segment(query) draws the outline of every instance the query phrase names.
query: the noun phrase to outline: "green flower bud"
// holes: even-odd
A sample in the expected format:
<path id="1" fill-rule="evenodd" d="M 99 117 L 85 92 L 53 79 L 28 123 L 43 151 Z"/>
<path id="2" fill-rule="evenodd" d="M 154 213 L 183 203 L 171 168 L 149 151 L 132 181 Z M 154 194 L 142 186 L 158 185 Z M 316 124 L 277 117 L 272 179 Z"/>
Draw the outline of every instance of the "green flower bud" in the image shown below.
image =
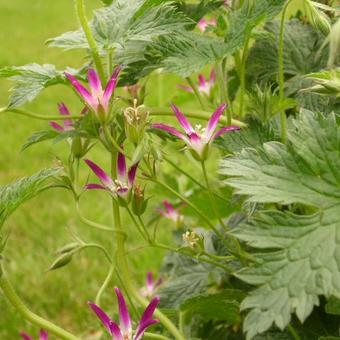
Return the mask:
<path id="1" fill-rule="evenodd" d="M 144 194 L 144 190 L 141 187 L 137 186 L 134 189 L 132 200 L 132 209 L 133 213 L 137 216 L 141 216 L 145 211 L 147 207 L 148 201 L 148 199 L 145 200 Z"/>
<path id="2" fill-rule="evenodd" d="M 73 254 L 72 252 L 68 252 L 68 253 L 63 254 L 56 259 L 49 268 L 48 271 L 50 271 L 58 269 L 65 266 L 69 263 L 71 262 Z"/>

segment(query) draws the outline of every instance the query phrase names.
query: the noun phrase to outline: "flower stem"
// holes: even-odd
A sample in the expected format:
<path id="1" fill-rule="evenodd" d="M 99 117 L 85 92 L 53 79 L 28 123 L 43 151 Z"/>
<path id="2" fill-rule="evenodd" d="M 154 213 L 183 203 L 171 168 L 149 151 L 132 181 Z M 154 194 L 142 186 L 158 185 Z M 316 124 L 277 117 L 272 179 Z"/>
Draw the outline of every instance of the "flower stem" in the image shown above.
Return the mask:
<path id="1" fill-rule="evenodd" d="M 287 329 L 291 334 L 295 340 L 301 340 L 300 336 L 299 335 L 291 324 L 290 323 L 287 327 Z"/>
<path id="2" fill-rule="evenodd" d="M 201 163 L 202 171 L 206 185 L 210 202 L 212 206 L 213 211 L 221 226 L 226 230 L 227 230 L 227 228 L 224 223 L 222 219 L 219 216 L 216 206 L 216 202 L 213 196 L 213 194 L 210 185 L 206 169 L 205 163 L 203 160 Z"/>
<path id="3" fill-rule="evenodd" d="M 186 79 L 190 86 L 194 92 L 194 93 L 198 100 L 203 110 L 205 110 L 205 105 L 201 95 L 198 88 L 197 87 L 195 83 L 190 77 L 186 77 Z"/>
<path id="4" fill-rule="evenodd" d="M 113 276 L 115 269 L 115 264 L 113 263 L 111 263 L 109 271 L 105 279 L 105 280 L 99 290 L 97 294 L 95 299 L 95 303 L 98 305 L 100 305 L 100 303 L 102 295 L 108 286 Z"/>
<path id="5" fill-rule="evenodd" d="M 52 334 L 56 335 L 58 338 L 68 340 L 79 340 L 81 339 L 58 326 L 47 320 L 37 315 L 28 309 L 28 308 L 22 301 L 15 291 L 13 287 L 7 278 L 1 267 L 0 269 L 0 287 L 6 297 L 12 305 L 25 319 Z"/>
<path id="6" fill-rule="evenodd" d="M 246 78 L 246 60 L 247 60 L 249 44 L 251 36 L 251 32 L 249 32 L 246 37 L 245 43 L 243 49 L 242 58 L 240 68 L 240 96 L 239 117 L 243 117 L 244 113 L 244 98 L 245 94 Z"/>
<path id="7" fill-rule="evenodd" d="M 84 0 L 75 0 L 76 2 L 76 10 L 79 21 L 83 30 L 91 51 L 92 57 L 96 66 L 99 76 L 102 82 L 104 82 L 105 78 L 105 74 L 98 50 L 97 44 L 94 38 L 89 25 L 88 21 L 86 17 Z"/>
<path id="8" fill-rule="evenodd" d="M 284 33 L 285 17 L 287 10 L 289 4 L 290 4 L 291 0 L 288 0 L 285 5 L 282 12 L 281 17 L 280 25 L 279 42 L 278 56 L 279 72 L 279 97 L 281 102 L 284 98 L 284 54 L 283 56 L 284 50 Z M 280 112 L 281 130 L 281 139 L 282 143 L 286 143 L 287 131 L 287 119 L 285 111 L 284 110 Z"/>
<path id="9" fill-rule="evenodd" d="M 221 102 L 226 104 L 231 105 L 226 84 L 226 80 L 224 75 L 223 64 L 223 60 L 219 62 L 218 61 L 216 68 L 217 79 L 219 83 L 220 90 L 221 96 Z M 226 112 L 227 116 L 226 121 L 227 125 L 232 125 L 234 121 L 232 118 L 231 108 L 227 107 Z"/>

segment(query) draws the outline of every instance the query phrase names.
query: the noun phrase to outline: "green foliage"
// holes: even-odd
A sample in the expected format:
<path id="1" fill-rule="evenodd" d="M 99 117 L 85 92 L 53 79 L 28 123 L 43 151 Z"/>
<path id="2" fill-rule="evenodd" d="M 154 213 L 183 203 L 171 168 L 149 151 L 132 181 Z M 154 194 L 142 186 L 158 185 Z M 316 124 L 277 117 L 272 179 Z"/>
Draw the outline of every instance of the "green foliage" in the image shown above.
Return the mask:
<path id="1" fill-rule="evenodd" d="M 32 176 L 23 178 L 13 183 L 0 187 L 0 227 L 4 224 L 5 220 L 23 203 L 37 195 L 40 191 L 44 182 L 49 178 L 56 175 L 60 170 L 60 168 L 52 168 L 43 170 Z"/>
<path id="2" fill-rule="evenodd" d="M 340 315 L 340 299 L 337 298 L 333 296 L 331 296 L 327 303 L 325 307 L 325 311 L 329 314 L 338 315 Z"/>
<path id="3" fill-rule="evenodd" d="M 45 130 L 39 131 L 30 136 L 22 147 L 22 151 L 37 143 L 39 143 L 43 141 L 53 139 L 58 136 L 58 132 L 50 129 L 51 130 Z"/>
<path id="4" fill-rule="evenodd" d="M 226 320 L 232 325 L 238 324 L 241 320 L 239 306 L 240 308 L 240 303 L 245 296 L 245 293 L 240 290 L 230 289 L 226 289 L 218 293 L 212 294 L 201 294 L 186 300 L 180 307 L 181 311 L 185 312 L 187 316 L 200 315 L 205 321 L 212 320 Z"/>
<path id="5" fill-rule="evenodd" d="M 170 275 L 170 279 L 164 283 L 159 293 L 161 297 L 161 307 L 168 308 L 177 308 L 188 299 L 192 297 L 200 294 L 206 291 L 210 284 L 221 275 L 221 270 L 216 270 L 212 271 L 212 266 L 208 264 L 202 263 L 189 257 L 175 253 L 167 256 L 164 266 L 166 273 Z"/>
<path id="6" fill-rule="evenodd" d="M 294 205 L 299 208 L 296 212 L 268 210 L 261 211 L 247 223 L 235 231 L 234 235 L 254 248 L 266 250 L 262 253 L 256 253 L 256 263 L 252 267 L 239 271 L 238 277 L 250 284 L 259 285 L 242 303 L 241 309 L 251 309 L 244 321 L 244 328 L 249 338 L 270 328 L 273 323 L 282 330 L 291 320 L 291 313 L 295 312 L 301 323 L 309 316 L 314 306 L 319 304 L 319 295 L 340 297 L 340 249 L 338 237 L 340 230 L 340 198 L 339 194 L 340 176 L 338 171 L 340 164 L 339 143 L 340 129 L 333 114 L 328 117 L 318 116 L 308 111 L 303 111 L 298 119 L 294 122 L 295 128 L 289 134 L 289 142 L 287 146 L 276 142 L 270 142 L 257 149 L 244 149 L 237 157 L 223 160 L 221 173 L 232 177 L 225 182 L 236 189 L 236 193 L 249 196 L 248 201 L 255 202 Z M 302 215 L 298 211 L 307 213 Z"/>
<path id="7" fill-rule="evenodd" d="M 64 77 L 62 71 L 57 71 L 54 65 L 48 64 L 41 65 L 37 64 L 28 64 L 28 65 L 16 67 L 16 66 L 5 67 L 0 70 L 0 78 L 9 78 L 17 82 L 12 91 L 8 108 L 14 108 L 31 101 L 44 89 L 53 85 L 65 83 Z"/>

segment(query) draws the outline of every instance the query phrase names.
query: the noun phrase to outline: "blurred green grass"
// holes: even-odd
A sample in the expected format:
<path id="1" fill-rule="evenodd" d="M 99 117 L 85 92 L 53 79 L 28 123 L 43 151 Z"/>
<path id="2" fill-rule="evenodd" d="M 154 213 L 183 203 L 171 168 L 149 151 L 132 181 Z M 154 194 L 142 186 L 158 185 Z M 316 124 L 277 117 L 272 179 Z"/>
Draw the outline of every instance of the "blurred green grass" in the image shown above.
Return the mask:
<path id="1" fill-rule="evenodd" d="M 92 250 L 85 251 L 74 259 L 70 265 L 58 271 L 47 273 L 46 270 L 53 261 L 55 249 L 71 241 L 67 228 L 68 226 L 86 241 L 99 241 L 109 246 L 111 234 L 98 232 L 82 224 L 75 216 L 73 202 L 70 194 L 56 190 L 47 192 L 21 207 L 6 223 L 6 227 L 11 229 L 11 235 L 6 251 L 5 268 L 19 294 L 33 311 L 78 334 L 97 329 L 99 325 L 87 307 L 86 300 L 93 299 L 108 270 L 108 265 L 102 255 Z M 66 66 L 79 67 L 84 60 L 84 55 L 81 51 L 65 52 L 44 46 L 44 42 L 49 38 L 68 30 L 76 29 L 78 25 L 75 15 L 73 0 L 33 0 L 14 0 L 10 1 L 0 0 L 0 20 L 1 24 L 0 45 L 0 67 L 12 65 L 23 65 L 33 62 L 42 63 L 51 63 L 62 69 Z M 4 112 L 0 117 L 1 130 L 0 139 L 0 185 L 4 184 L 23 176 L 32 174 L 40 169 L 50 166 L 56 155 L 65 156 L 65 144 L 44 143 L 37 147 L 33 147 L 22 153 L 20 149 L 26 138 L 34 132 L 46 128 L 47 121 L 34 120 Z M 0 340 L 19 339 L 18 331 L 24 330 L 37 335 L 37 328 L 29 325 L 5 300 L 0 293 Z M 56 103 L 63 100 L 74 110 L 79 110 L 79 103 L 71 91 L 61 87 L 54 87 L 44 93 L 35 101 L 27 106 L 30 110 L 45 114 L 57 114 Z M 108 200 L 99 193 L 94 192 L 87 195 L 82 207 L 84 215 L 104 223 L 111 223 Z M 131 273 L 141 284 L 147 270 L 159 268 L 162 252 L 146 250 L 131 255 L 131 261 L 139 271 Z M 0 80 L 0 107 L 6 104 L 11 83 L 5 80 Z M 113 312 L 115 298 L 111 288 L 104 296 L 104 304 Z M 88 0 L 89 6 L 93 8 L 100 5 L 100 1 Z M 125 222 L 126 228 L 130 228 L 130 223 Z M 100 158 L 100 152 L 95 159 Z"/>

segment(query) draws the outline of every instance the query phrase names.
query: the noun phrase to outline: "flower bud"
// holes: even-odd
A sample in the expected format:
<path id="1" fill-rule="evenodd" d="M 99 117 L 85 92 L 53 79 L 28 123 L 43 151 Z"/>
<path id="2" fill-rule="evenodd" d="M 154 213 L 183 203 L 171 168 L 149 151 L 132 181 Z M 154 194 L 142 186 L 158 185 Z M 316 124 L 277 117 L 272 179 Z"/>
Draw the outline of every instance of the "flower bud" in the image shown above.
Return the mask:
<path id="1" fill-rule="evenodd" d="M 137 216 L 141 216 L 145 211 L 147 207 L 148 199 L 146 201 L 144 195 L 144 191 L 140 186 L 136 186 L 134 189 L 133 193 L 132 202 L 132 209 L 133 213 Z"/>
<path id="2" fill-rule="evenodd" d="M 72 242 L 74 243 L 70 243 L 57 250 L 57 254 L 64 254 L 74 250 L 80 247 L 80 244 L 76 242 Z"/>
<path id="3" fill-rule="evenodd" d="M 49 268 L 48 271 L 50 271 L 58 269 L 65 266 L 69 263 L 71 262 L 73 254 L 72 252 L 68 252 L 63 254 L 56 259 Z"/>
<path id="4" fill-rule="evenodd" d="M 137 106 L 137 99 L 134 99 L 134 103 L 133 107 L 129 107 L 124 110 L 125 133 L 127 137 L 132 143 L 137 144 L 142 140 L 147 123 L 148 119 L 148 112 L 145 110 L 143 105 Z"/>

